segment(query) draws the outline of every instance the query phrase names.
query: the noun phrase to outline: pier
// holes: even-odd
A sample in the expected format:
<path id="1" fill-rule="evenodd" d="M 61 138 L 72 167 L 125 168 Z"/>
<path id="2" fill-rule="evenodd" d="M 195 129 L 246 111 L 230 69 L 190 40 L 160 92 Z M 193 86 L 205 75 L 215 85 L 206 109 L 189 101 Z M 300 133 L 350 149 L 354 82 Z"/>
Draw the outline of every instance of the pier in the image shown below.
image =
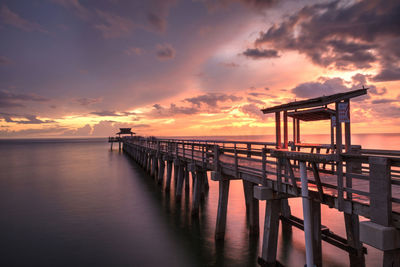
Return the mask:
<path id="1" fill-rule="evenodd" d="M 193 200 L 190 208 L 193 216 L 198 216 L 201 209 L 200 200 L 208 188 L 209 179 L 219 184 L 219 196 L 215 232 L 215 239 L 224 239 L 227 214 L 230 180 L 242 180 L 250 235 L 259 235 L 259 228 L 264 226 L 264 234 L 262 238 L 262 251 L 257 262 L 262 266 L 279 266 L 276 259 L 279 223 L 289 232 L 293 226 L 305 231 L 306 266 L 322 266 L 322 240 L 348 252 L 350 266 L 365 266 L 365 243 L 384 252 L 382 266 L 400 266 L 400 151 L 366 149 L 351 143 L 350 120 L 350 99 L 367 94 L 367 89 L 363 88 L 354 91 L 284 104 L 261 110 L 266 114 L 271 113 L 275 114 L 276 142 L 244 142 L 234 141 L 171 139 L 134 136 L 110 138 L 110 143 L 117 142 L 123 145 L 122 149 L 150 174 L 160 184 L 165 183 L 165 190 L 175 187 L 176 201 L 180 200 L 183 190 L 189 187 L 189 177 L 193 179 Z M 301 142 L 300 123 L 319 120 L 329 120 L 331 136 L 331 144 L 307 144 Z M 346 232 L 346 236 L 338 236 L 321 224 L 321 203 L 343 213 Z M 303 206 L 303 219 L 292 216 L 288 198 L 302 198 Z M 265 221 L 263 226 L 259 226 L 259 201 L 266 201 Z M 288 124 L 292 118 L 293 140 L 289 141 Z M 359 216 L 366 217 L 367 221 L 359 222 Z"/>

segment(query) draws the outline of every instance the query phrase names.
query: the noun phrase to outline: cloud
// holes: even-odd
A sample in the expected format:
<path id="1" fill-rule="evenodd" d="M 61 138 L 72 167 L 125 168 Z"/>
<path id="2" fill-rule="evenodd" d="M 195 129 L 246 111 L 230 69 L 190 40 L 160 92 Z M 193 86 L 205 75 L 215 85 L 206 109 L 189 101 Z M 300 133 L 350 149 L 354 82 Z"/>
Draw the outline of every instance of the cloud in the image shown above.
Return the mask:
<path id="1" fill-rule="evenodd" d="M 9 9 L 6 5 L 3 5 L 0 10 L 0 20 L 5 24 L 7 24 L 15 27 L 28 32 L 38 31 L 44 33 L 49 33 L 44 29 L 38 24 L 34 22 L 31 22 L 23 18 Z"/>
<path id="2" fill-rule="evenodd" d="M 400 6 L 400 1 L 394 1 L 371 0 L 372 1 L 354 1 L 350 4 L 343 5 L 339 0 L 328 3 L 308 5 L 292 15 L 286 17 L 279 23 L 273 25 L 261 33 L 255 42 L 255 46 L 260 46 L 281 51 L 297 51 L 307 56 L 313 63 L 325 67 L 332 67 L 338 69 L 348 69 L 371 68 L 373 63 L 379 63 L 383 71 L 375 77 L 375 81 L 399 80 L 400 76 L 397 71 L 400 67 L 400 51 L 399 47 L 400 41 L 400 21 L 398 17 Z"/>
<path id="3" fill-rule="evenodd" d="M 130 35 L 134 29 L 135 25 L 132 20 L 123 17 L 118 15 L 112 14 L 108 12 L 103 11 L 96 9 L 96 13 L 102 21 L 93 26 L 102 33 L 103 37 L 107 39 L 112 38 L 124 37 Z"/>
<path id="4" fill-rule="evenodd" d="M 24 107 L 23 103 L 28 101 L 41 102 L 48 101 L 49 99 L 35 94 L 23 93 L 15 93 L 5 90 L 0 90 L 0 108 L 1 108 Z"/>
<path id="5" fill-rule="evenodd" d="M 246 55 L 244 56 L 254 59 L 272 58 L 276 58 L 279 57 L 278 52 L 277 50 L 271 49 L 260 49 L 256 48 L 252 49 L 250 48 L 243 52 L 243 55 Z"/>
<path id="6" fill-rule="evenodd" d="M 262 105 L 264 105 L 266 104 L 262 101 L 261 100 L 250 97 L 247 97 L 247 101 L 251 103 Z"/>
<path id="7" fill-rule="evenodd" d="M 153 105 L 153 109 L 147 114 L 149 117 L 158 118 L 164 118 L 173 117 L 177 115 L 192 115 L 196 114 L 200 112 L 200 109 L 197 107 L 191 106 L 193 107 L 182 107 L 178 106 L 175 104 L 171 103 L 169 107 L 165 107 L 160 105 L 161 104 L 155 104 Z"/>
<path id="8" fill-rule="evenodd" d="M 240 67 L 240 65 L 236 63 L 232 62 L 221 62 L 220 65 L 221 65 L 228 68 L 235 68 Z"/>
<path id="9" fill-rule="evenodd" d="M 130 56 L 137 55 L 141 55 L 145 52 L 144 51 L 142 48 L 136 47 L 130 47 L 126 49 L 125 48 L 124 53 Z"/>
<path id="10" fill-rule="evenodd" d="M 78 98 L 74 100 L 79 104 L 83 106 L 88 106 L 93 104 L 102 102 L 102 98 L 88 98 L 84 97 L 82 98 Z"/>
<path id="11" fill-rule="evenodd" d="M 374 100 L 370 103 L 375 104 L 381 104 L 394 103 L 398 102 L 398 100 L 392 99 L 377 99 L 375 100 Z"/>
<path id="12" fill-rule="evenodd" d="M 292 93 L 301 98 L 309 98 L 318 97 L 324 95 L 329 95 L 334 94 L 340 92 L 344 92 L 349 90 L 349 88 L 345 86 L 343 79 L 339 78 L 333 78 L 325 81 L 321 83 L 319 82 L 310 82 L 302 83 L 291 89 Z"/>
<path id="13" fill-rule="evenodd" d="M 262 106 L 261 108 L 259 105 L 253 104 L 248 104 L 241 107 L 240 106 L 240 111 L 246 114 L 250 117 L 254 118 L 260 121 L 268 120 L 268 116 L 265 116 L 261 111 Z"/>
<path id="14" fill-rule="evenodd" d="M 183 101 L 189 102 L 198 107 L 200 107 L 202 103 L 203 104 L 204 104 L 211 107 L 217 107 L 219 102 L 233 101 L 232 102 L 238 101 L 242 99 L 242 97 L 240 97 L 233 95 L 218 93 L 208 93 L 210 94 L 206 94 L 190 98 L 183 99 L 185 100 Z"/>
<path id="15" fill-rule="evenodd" d="M 63 135 L 68 136 L 87 136 L 91 135 L 92 131 L 92 127 L 88 124 L 87 124 L 82 127 L 78 128 L 74 130 L 68 130 L 63 133 Z"/>
<path id="16" fill-rule="evenodd" d="M 274 6 L 279 3 L 279 0 L 198 0 L 204 3 L 210 11 L 214 11 L 221 8 L 225 8 L 235 3 L 239 3 L 250 8 L 256 9 L 256 10 L 273 7 Z"/>
<path id="17" fill-rule="evenodd" d="M 165 31 L 167 27 L 167 20 L 171 6 L 175 5 L 176 1 L 177 0 L 151 0 L 150 3 L 150 7 L 147 13 L 147 20 L 151 27 L 153 29 L 159 32 L 165 32 Z"/>
<path id="18" fill-rule="evenodd" d="M 80 4 L 79 0 L 52 0 L 52 2 L 56 3 L 65 7 L 73 10 L 76 15 L 80 18 L 84 20 L 89 20 L 92 15 L 89 9 L 88 9 L 81 4 Z"/>
<path id="19" fill-rule="evenodd" d="M 0 57 L 0 66 L 3 65 L 8 65 L 12 63 L 7 57 L 1 56 Z"/>
<path id="20" fill-rule="evenodd" d="M 106 111 L 100 111 L 92 112 L 89 114 L 100 116 L 124 116 L 120 114 L 119 114 L 114 111 L 110 111 L 104 110 Z"/>
<path id="21" fill-rule="evenodd" d="M 176 53 L 174 48 L 170 45 L 168 44 L 162 44 L 164 45 L 158 44 L 156 47 L 156 55 L 158 59 L 163 60 L 173 59 L 174 58 Z"/>
<path id="22" fill-rule="evenodd" d="M 55 126 L 53 127 L 48 127 L 37 129 L 32 129 L 14 130 L 10 130 L 8 129 L 4 130 L 0 130 L 0 136 L 5 137 L 26 137 L 35 136 L 33 137 L 42 136 L 59 136 L 63 134 L 69 128 L 63 127 Z"/>
<path id="23" fill-rule="evenodd" d="M 38 119 L 36 115 L 21 115 L 4 113 L 0 113 L 0 118 L 4 119 L 4 121 L 8 123 L 27 124 L 42 124 L 53 123 L 56 121 L 52 120 L 42 120 Z M 22 118 L 22 120 L 15 120 L 15 118 Z"/>

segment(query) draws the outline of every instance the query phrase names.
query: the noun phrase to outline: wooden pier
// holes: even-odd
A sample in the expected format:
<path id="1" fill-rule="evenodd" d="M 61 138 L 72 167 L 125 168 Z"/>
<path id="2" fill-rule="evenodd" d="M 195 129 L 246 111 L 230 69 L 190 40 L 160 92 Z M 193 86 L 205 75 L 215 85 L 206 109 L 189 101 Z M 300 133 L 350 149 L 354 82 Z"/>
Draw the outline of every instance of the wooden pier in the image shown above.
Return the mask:
<path id="1" fill-rule="evenodd" d="M 349 120 L 345 124 L 345 150 L 342 149 L 342 135 L 339 103 L 346 103 L 349 109 L 349 99 L 366 93 L 366 88 L 351 92 L 291 103 L 263 110 L 265 113 L 274 112 L 276 120 L 276 142 L 250 142 L 146 138 L 137 136 L 121 138 L 124 151 L 146 170 L 161 184 L 165 182 L 165 189 L 169 191 L 173 174 L 176 198 L 180 200 L 184 186 L 188 186 L 190 172 L 194 181 L 193 186 L 192 216 L 198 216 L 200 209 L 200 198 L 208 187 L 208 172 L 212 181 L 219 182 L 219 195 L 215 234 L 215 239 L 224 239 L 226 223 L 230 180 L 242 180 L 245 196 L 246 211 L 251 235 L 259 235 L 259 201 L 266 200 L 264 231 L 262 251 L 258 261 L 261 266 L 277 266 L 276 258 L 279 222 L 288 230 L 293 226 L 305 231 L 306 257 L 307 266 L 322 266 L 322 240 L 348 252 L 350 266 L 365 266 L 365 248 L 362 244 L 367 244 L 383 251 L 383 259 L 382 266 L 400 266 L 400 151 L 362 149 L 362 146 L 351 145 Z M 300 142 L 300 121 L 320 120 L 327 119 L 337 122 L 331 126 L 332 140 L 331 144 L 305 144 Z M 321 224 L 321 203 L 342 212 L 345 220 L 346 236 L 340 237 Z M 291 215 L 288 199 L 302 197 L 304 220 Z M 293 118 L 293 141 L 289 142 L 287 125 L 289 116 Z M 281 139 L 281 113 L 283 113 L 283 143 Z M 367 217 L 369 221 L 359 222 L 359 216 Z M 327 106 L 332 102 L 336 108 L 331 110 Z"/>

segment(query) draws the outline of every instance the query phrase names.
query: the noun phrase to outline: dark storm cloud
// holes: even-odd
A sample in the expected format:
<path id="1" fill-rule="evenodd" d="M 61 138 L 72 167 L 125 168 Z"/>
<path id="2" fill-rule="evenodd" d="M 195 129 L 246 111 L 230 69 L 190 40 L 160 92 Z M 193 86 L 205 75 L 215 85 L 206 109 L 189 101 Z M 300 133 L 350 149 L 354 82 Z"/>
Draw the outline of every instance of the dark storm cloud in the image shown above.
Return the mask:
<path id="1" fill-rule="evenodd" d="M 124 116 L 120 114 L 119 114 L 114 111 L 108 111 L 104 110 L 106 111 L 98 111 L 92 112 L 89 114 L 100 116 Z"/>
<path id="2" fill-rule="evenodd" d="M 279 3 L 281 1 L 277 0 L 200 0 L 198 1 L 204 2 L 208 9 L 211 10 L 215 10 L 222 7 L 227 7 L 232 4 L 237 3 L 239 3 L 245 6 L 252 8 L 259 9 L 272 7 Z"/>
<path id="3" fill-rule="evenodd" d="M 22 107 L 24 106 L 24 102 L 32 101 L 37 102 L 42 102 L 50 100 L 46 98 L 35 94 L 21 93 L 15 93 L 5 90 L 0 90 L 0 108 Z"/>
<path id="4" fill-rule="evenodd" d="M 262 49 L 254 48 L 250 48 L 243 52 L 243 54 L 247 57 L 249 57 L 254 59 L 273 58 L 279 57 L 278 52 L 277 50 L 271 49 Z"/>
<path id="5" fill-rule="evenodd" d="M 89 106 L 89 105 L 102 102 L 102 98 L 90 98 L 82 97 L 84 98 L 80 98 L 76 99 L 76 102 L 81 105 L 84 106 Z"/>
<path id="6" fill-rule="evenodd" d="M 211 107 L 216 107 L 218 106 L 218 102 L 225 102 L 230 100 L 232 102 L 241 100 L 243 98 L 233 95 L 218 93 L 211 93 L 203 95 L 202 95 L 190 98 L 186 98 L 184 101 L 189 102 L 198 107 L 200 107 L 202 103 Z"/>
<path id="7" fill-rule="evenodd" d="M 332 78 L 334 79 L 329 79 L 323 82 L 310 82 L 302 83 L 291 89 L 291 92 L 297 96 L 295 97 L 304 98 L 311 98 L 320 96 L 325 95 L 335 94 L 335 93 L 348 91 L 350 89 L 344 84 L 344 80 L 340 78 Z"/>
<path id="8" fill-rule="evenodd" d="M 159 44 L 156 48 L 156 55 L 158 59 L 162 60 L 166 60 L 171 59 L 175 57 L 175 50 L 172 46 L 168 44 L 164 44 L 164 45 Z"/>
<path id="9" fill-rule="evenodd" d="M 42 124 L 53 123 L 56 121 L 50 120 L 42 120 L 38 119 L 36 115 L 20 115 L 16 114 L 0 113 L 0 118 L 4 119 L 4 121 L 8 123 L 27 124 Z M 22 118 L 22 120 L 15 120 L 15 118 Z"/>
<path id="10" fill-rule="evenodd" d="M 261 34 L 254 44 L 258 46 L 265 46 L 270 49 L 285 50 L 295 50 L 308 56 L 314 63 L 325 67 L 330 66 L 340 69 L 369 68 L 372 63 L 379 62 L 383 71 L 375 77 L 374 81 L 400 80 L 399 69 L 400 49 L 398 45 L 400 36 L 400 2 L 392 0 L 386 1 L 378 0 L 358 1 L 351 5 L 343 4 L 340 0 L 325 4 L 317 4 L 306 6 L 296 13 L 286 18 L 280 24 L 275 24 Z"/>

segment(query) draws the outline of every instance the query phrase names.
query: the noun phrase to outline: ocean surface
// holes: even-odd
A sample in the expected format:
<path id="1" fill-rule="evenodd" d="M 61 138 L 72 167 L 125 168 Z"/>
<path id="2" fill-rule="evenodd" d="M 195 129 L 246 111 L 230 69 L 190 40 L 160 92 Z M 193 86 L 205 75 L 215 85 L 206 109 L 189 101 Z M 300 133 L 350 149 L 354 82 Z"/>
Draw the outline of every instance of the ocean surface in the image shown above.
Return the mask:
<path id="1" fill-rule="evenodd" d="M 190 213 L 191 193 L 185 192 L 181 204 L 175 202 L 172 191 L 169 195 L 146 173 L 126 155 L 116 150 L 110 151 L 107 139 L 33 139 L 29 140 L 0 140 L 0 266 L 258 266 L 256 262 L 261 248 L 265 203 L 260 202 L 260 238 L 249 238 L 246 220 L 242 181 L 231 181 L 229 197 L 226 236 L 224 242 L 215 242 L 214 237 L 218 197 L 218 183 L 210 181 L 210 189 L 201 206 L 200 219 L 193 219 Z M 294 227 L 291 234 L 280 234 L 278 245 L 278 259 L 287 266 L 305 266 L 304 233 Z M 400 134 L 366 134 L 352 136 L 352 144 L 361 144 L 363 148 L 392 149 L 400 150 Z M 323 256 L 324 266 L 348 266 L 348 255 L 344 251 L 323 242 Z M 345 236 L 343 215 L 322 205 L 322 223 L 338 234 Z M 382 253 L 368 246 L 367 266 L 381 266 Z M 220 139 L 258 141 L 273 141 L 273 136 L 231 136 L 213 138 Z M 301 199 L 290 199 L 292 214 L 302 217 Z M 304 135 L 304 142 L 329 142 L 329 136 L 319 135 L 311 136 Z"/>

